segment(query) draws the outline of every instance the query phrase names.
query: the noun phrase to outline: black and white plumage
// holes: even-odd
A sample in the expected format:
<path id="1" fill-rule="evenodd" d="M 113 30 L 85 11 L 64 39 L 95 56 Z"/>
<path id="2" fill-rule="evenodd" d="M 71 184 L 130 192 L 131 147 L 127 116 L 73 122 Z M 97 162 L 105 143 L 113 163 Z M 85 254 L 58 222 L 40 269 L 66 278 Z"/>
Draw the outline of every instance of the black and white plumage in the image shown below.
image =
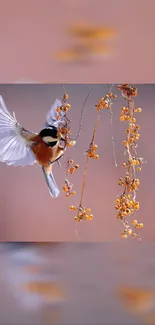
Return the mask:
<path id="1" fill-rule="evenodd" d="M 62 105 L 62 102 L 57 98 L 48 113 L 46 119 L 45 128 L 38 134 L 24 129 L 17 121 L 15 117 L 15 114 L 11 115 L 6 106 L 1 95 L 0 97 L 0 162 L 4 162 L 8 165 L 19 166 L 23 166 L 34 165 L 37 161 L 41 165 L 47 182 L 50 193 L 53 197 L 57 197 L 59 194 L 59 190 L 55 182 L 54 177 L 52 173 L 52 167 L 49 173 L 45 162 L 45 156 L 51 155 L 51 165 L 58 159 L 59 159 L 58 149 L 60 149 L 60 143 L 58 138 L 57 133 L 59 126 L 63 121 L 64 113 L 61 111 L 59 114 L 61 119 L 57 120 L 56 117 L 57 114 L 56 109 Z M 40 153 L 39 150 L 43 151 L 42 152 L 42 160 L 38 158 Z M 46 133 L 50 132 L 48 139 Z M 58 155 L 54 157 L 54 153 Z M 49 163 L 47 160 L 47 164 Z"/>

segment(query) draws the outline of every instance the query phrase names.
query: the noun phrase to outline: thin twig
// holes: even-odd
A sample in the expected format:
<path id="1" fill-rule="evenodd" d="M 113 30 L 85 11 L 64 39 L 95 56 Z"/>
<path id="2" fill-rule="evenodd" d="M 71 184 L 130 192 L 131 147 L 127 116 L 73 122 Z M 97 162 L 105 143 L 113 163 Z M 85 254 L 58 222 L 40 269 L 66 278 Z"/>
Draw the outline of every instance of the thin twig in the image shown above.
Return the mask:
<path id="1" fill-rule="evenodd" d="M 80 135 L 82 127 L 83 114 L 84 112 L 85 105 L 89 96 L 91 92 L 94 87 L 94 85 L 92 85 L 86 97 L 82 106 L 81 112 L 80 119 L 79 129 L 77 134 L 74 140 L 76 141 L 77 139 Z"/>

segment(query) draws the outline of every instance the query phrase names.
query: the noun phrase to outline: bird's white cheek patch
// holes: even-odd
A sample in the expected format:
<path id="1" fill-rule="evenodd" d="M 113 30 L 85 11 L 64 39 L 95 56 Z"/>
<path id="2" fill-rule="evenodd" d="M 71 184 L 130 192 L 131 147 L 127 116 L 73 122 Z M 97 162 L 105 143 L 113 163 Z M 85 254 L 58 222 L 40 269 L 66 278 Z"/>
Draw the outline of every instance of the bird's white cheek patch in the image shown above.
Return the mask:
<path id="1" fill-rule="evenodd" d="M 43 136 L 43 141 L 47 143 L 54 142 L 58 141 L 56 140 L 58 139 L 48 136 L 44 137 Z"/>

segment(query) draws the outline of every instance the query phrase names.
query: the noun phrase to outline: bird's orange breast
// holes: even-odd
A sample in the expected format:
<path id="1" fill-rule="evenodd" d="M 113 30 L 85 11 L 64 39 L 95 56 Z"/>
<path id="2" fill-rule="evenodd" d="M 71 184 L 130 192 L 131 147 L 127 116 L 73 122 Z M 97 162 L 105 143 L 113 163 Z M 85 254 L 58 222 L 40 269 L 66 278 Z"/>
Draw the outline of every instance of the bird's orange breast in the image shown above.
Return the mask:
<path id="1" fill-rule="evenodd" d="M 48 167 L 50 162 L 54 162 L 57 159 L 62 155 L 63 151 L 59 146 L 59 144 L 53 147 L 48 147 L 44 142 L 39 136 L 36 136 L 36 138 L 32 140 L 36 142 L 36 144 L 31 147 L 33 152 L 35 155 L 37 162 L 41 165 L 45 167 Z"/>

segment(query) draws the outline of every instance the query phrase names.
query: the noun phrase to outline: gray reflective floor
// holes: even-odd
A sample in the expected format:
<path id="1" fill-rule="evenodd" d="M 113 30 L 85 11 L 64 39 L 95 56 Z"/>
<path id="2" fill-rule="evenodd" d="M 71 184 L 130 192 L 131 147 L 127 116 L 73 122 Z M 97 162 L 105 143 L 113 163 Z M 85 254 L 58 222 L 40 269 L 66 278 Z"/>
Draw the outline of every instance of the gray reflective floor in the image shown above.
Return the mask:
<path id="1" fill-rule="evenodd" d="M 155 244 L 135 244 L 131 245 L 127 244 L 84 244 L 0 244 L 0 324 L 20 325 L 33 324 L 85 325 L 104 324 L 112 325 L 137 324 L 155 324 Z"/>

